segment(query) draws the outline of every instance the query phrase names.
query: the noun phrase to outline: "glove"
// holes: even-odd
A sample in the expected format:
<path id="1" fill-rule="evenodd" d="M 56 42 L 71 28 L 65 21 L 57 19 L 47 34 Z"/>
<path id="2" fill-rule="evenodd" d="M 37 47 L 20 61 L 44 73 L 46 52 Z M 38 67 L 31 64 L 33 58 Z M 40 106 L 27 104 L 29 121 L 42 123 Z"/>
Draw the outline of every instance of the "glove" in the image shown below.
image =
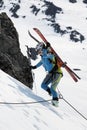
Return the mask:
<path id="1" fill-rule="evenodd" d="M 30 69 L 36 69 L 38 67 L 34 66 L 30 66 Z"/>
<path id="2" fill-rule="evenodd" d="M 48 41 L 46 46 L 49 47 L 50 47 L 50 43 Z"/>
<path id="3" fill-rule="evenodd" d="M 48 49 L 50 47 L 50 43 L 48 42 L 46 42 L 46 46 L 44 43 L 43 45 L 43 49 Z"/>
<path id="4" fill-rule="evenodd" d="M 62 65 L 62 67 L 65 67 L 67 63 L 68 62 L 64 62 Z"/>

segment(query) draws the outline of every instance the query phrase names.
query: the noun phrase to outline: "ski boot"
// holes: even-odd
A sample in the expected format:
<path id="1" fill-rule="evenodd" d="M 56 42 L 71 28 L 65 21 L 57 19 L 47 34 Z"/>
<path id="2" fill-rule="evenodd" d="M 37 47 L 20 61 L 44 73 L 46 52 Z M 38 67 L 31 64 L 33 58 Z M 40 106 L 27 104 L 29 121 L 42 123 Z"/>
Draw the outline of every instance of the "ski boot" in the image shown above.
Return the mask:
<path id="1" fill-rule="evenodd" d="M 52 101 L 51 101 L 53 106 L 58 107 L 59 105 L 59 100 L 56 96 L 56 98 L 53 98 Z"/>

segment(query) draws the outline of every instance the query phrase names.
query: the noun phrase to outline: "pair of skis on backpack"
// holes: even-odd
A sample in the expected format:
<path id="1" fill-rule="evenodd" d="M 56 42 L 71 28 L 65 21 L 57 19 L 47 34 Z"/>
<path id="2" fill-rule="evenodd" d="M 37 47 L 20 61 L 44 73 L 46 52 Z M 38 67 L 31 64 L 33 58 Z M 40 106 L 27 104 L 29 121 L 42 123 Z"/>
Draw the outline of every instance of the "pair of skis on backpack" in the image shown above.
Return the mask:
<path id="1" fill-rule="evenodd" d="M 78 79 L 81 79 L 75 72 L 70 69 L 71 68 L 67 66 L 66 62 L 63 62 L 62 60 L 59 56 L 51 46 L 50 44 L 50 47 L 51 51 L 55 54 L 57 61 L 58 66 L 65 68 L 65 69 L 70 75 L 75 82 L 78 82 Z M 48 45 L 49 43 L 45 37 L 38 28 L 33 28 L 33 29 L 40 37 L 44 42 L 44 44 Z M 41 42 L 38 40 L 28 31 L 29 36 L 35 40 L 36 42 L 40 44 Z"/>

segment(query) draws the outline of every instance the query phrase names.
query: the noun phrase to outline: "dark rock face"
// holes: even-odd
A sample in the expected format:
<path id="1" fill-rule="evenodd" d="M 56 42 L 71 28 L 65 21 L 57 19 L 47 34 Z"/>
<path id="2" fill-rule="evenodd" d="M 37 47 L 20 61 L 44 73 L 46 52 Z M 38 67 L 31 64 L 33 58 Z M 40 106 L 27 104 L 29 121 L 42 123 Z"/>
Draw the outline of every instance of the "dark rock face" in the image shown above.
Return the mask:
<path id="1" fill-rule="evenodd" d="M 83 3 L 87 4 L 87 0 L 83 0 Z"/>
<path id="2" fill-rule="evenodd" d="M 0 69 L 1 69 L 10 75 L 23 83 L 29 87 L 32 88 L 32 81 L 33 83 L 32 75 L 29 65 L 29 63 L 27 57 L 23 56 L 23 55 L 20 50 L 19 40 L 18 38 L 18 34 L 14 26 L 14 25 L 11 20 L 6 14 L 7 13 L 3 13 L 1 14 L 0 15 Z"/>
<path id="3" fill-rule="evenodd" d="M 78 0 L 69 0 L 69 2 L 74 3 L 78 2 L 76 1 Z"/>
<path id="4" fill-rule="evenodd" d="M 4 1 L 2 0 L 0 0 L 0 7 L 1 9 L 4 5 Z"/>
<path id="5" fill-rule="evenodd" d="M 83 43 L 86 38 L 85 37 L 82 33 L 73 27 L 73 25 L 71 28 L 71 25 L 68 25 L 69 27 L 66 26 L 62 28 L 61 22 L 58 22 L 58 15 L 62 14 L 62 18 L 65 14 L 63 13 L 65 13 L 63 9 L 60 5 L 57 5 L 53 2 L 51 2 L 47 0 L 38 0 L 37 4 L 33 2 L 31 5 L 29 0 L 27 3 L 29 6 L 29 12 L 30 12 L 38 18 L 39 18 L 38 20 L 46 21 L 47 25 L 51 27 L 54 31 L 56 33 L 61 36 L 67 35 L 69 36 L 69 40 L 73 41 L 74 43 L 78 42 Z M 19 11 L 20 13 L 22 9 L 22 0 L 9 0 L 9 5 L 11 6 L 6 5 L 4 0 L 0 0 L 0 10 L 3 10 L 7 8 L 11 16 L 11 17 L 18 18 L 23 18 L 23 19 L 27 17 L 26 13 L 24 16 L 22 13 L 20 15 Z M 76 4 L 79 3 L 79 0 L 67 0 L 68 2 L 72 4 Z M 83 4 L 87 5 L 87 0 L 82 0 L 82 4 Z M 40 14 L 44 16 L 42 18 L 38 17 Z M 87 20 L 87 17 L 84 19 Z"/>

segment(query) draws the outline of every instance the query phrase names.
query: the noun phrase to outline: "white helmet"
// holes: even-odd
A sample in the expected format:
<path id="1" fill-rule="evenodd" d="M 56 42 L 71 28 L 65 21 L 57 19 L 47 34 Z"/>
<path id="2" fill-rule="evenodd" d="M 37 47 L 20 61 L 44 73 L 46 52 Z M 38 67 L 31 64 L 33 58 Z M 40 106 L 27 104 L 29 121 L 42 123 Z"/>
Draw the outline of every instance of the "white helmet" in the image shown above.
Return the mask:
<path id="1" fill-rule="evenodd" d="M 42 51 L 44 44 L 45 43 L 41 42 L 37 44 L 36 48 L 35 48 L 37 52 Z"/>

